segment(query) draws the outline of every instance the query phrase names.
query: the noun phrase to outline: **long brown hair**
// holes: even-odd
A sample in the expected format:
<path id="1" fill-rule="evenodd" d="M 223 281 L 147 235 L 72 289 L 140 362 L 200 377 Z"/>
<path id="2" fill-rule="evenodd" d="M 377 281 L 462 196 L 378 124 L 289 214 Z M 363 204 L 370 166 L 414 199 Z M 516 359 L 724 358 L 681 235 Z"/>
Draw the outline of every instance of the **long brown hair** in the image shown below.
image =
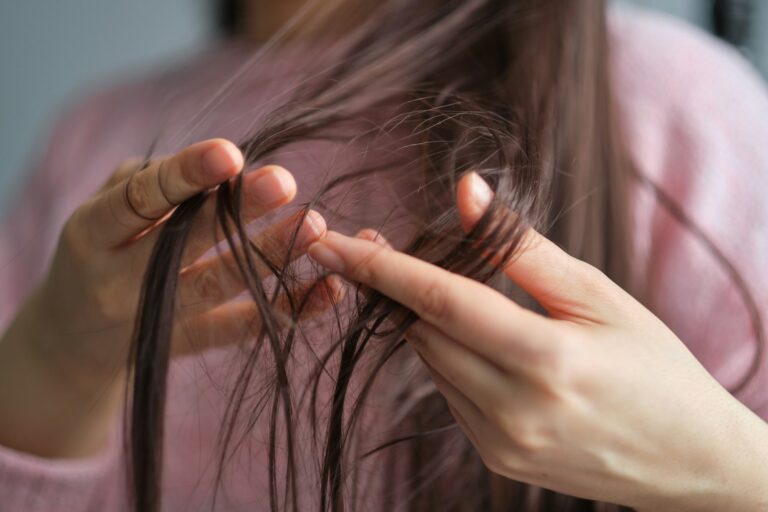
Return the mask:
<path id="1" fill-rule="evenodd" d="M 490 266 L 482 254 L 505 247 L 503 261 L 512 258 L 526 226 L 534 226 L 575 256 L 593 264 L 630 291 L 628 182 L 635 173 L 624 149 L 613 104 L 608 65 L 609 49 L 604 1 L 536 0 L 383 0 L 360 11 L 359 27 L 251 134 L 240 144 L 249 165 L 259 164 L 290 145 L 318 139 L 345 145 L 351 140 L 386 148 L 324 185 L 305 207 L 342 213 L 331 207 L 340 190 L 378 178 L 413 183 L 397 207 L 410 222 L 409 237 L 397 248 L 440 266 L 493 285 L 498 267 Z M 356 289 L 349 308 L 336 310 L 338 336 L 323 345 L 309 378 L 297 383 L 292 355 L 303 340 L 295 322 L 281 322 L 271 308 L 280 293 L 289 299 L 295 321 L 306 304 L 292 294 L 294 275 L 288 260 L 252 243 L 240 214 L 241 177 L 216 189 L 218 221 L 228 240 L 237 267 L 262 320 L 262 327 L 241 349 L 241 361 L 222 423 L 219 480 L 227 459 L 259 417 L 266 416 L 269 426 L 270 505 L 272 510 L 356 510 L 367 501 L 370 472 L 360 471 L 362 461 L 377 458 L 379 476 L 387 482 L 379 491 L 384 510 L 406 507 L 412 511 L 517 510 L 594 511 L 594 502 L 534 488 L 490 474 L 453 422 L 446 405 L 404 344 L 403 335 L 415 316 L 377 292 Z M 130 363 L 134 371 L 128 430 L 131 486 L 136 511 L 153 512 L 159 509 L 165 400 L 176 285 L 186 235 L 205 198 L 203 194 L 181 205 L 164 225 L 146 275 Z M 471 234 L 462 233 L 453 199 L 457 179 L 470 169 L 480 172 L 497 192 L 490 210 Z M 296 431 L 303 399 L 308 397 L 313 450 L 300 459 L 316 458 L 314 478 L 319 485 L 317 503 L 300 501 Z M 383 382 L 388 395 L 390 440 L 371 447 L 359 439 L 371 390 Z M 267 290 L 256 269 L 263 262 L 273 271 L 278 286 Z M 395 367 L 409 376 L 392 382 L 381 375 L 382 369 Z M 269 384 L 254 376 L 258 361 L 268 360 Z M 331 383 L 330 393 L 321 398 L 322 379 Z M 389 212 L 380 227 L 386 231 L 395 215 Z M 348 3 L 347 16 L 357 13 Z"/>

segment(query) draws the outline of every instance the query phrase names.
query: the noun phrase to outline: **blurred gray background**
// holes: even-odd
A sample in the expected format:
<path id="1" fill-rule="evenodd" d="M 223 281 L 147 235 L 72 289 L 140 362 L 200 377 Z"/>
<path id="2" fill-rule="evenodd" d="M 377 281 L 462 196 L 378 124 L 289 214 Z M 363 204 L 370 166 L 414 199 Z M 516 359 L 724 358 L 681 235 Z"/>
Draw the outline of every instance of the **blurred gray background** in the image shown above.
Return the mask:
<path id="1" fill-rule="evenodd" d="M 54 120 L 74 100 L 111 81 L 130 76 L 197 51 L 216 34 L 213 0 L 132 0 L 115 1 L 93 0 L 4 0 L 0 9 L 0 152 L 3 157 L 0 172 L 0 212 L 4 209 L 15 188 L 22 182 L 25 165 L 34 160 Z M 755 0 L 750 18 L 751 35 L 744 43 L 744 51 L 761 71 L 768 77 L 768 30 L 768 0 Z M 616 0 L 662 10 L 685 19 L 713 31 L 712 0 Z"/>
<path id="2" fill-rule="evenodd" d="M 3 162 L 0 171 L 0 211 L 4 211 L 15 189 L 22 183 L 25 166 L 33 161 L 45 142 L 53 123 L 74 101 L 112 81 L 130 77 L 199 50 L 215 33 L 214 0 L 0 0 L 0 153 Z"/>

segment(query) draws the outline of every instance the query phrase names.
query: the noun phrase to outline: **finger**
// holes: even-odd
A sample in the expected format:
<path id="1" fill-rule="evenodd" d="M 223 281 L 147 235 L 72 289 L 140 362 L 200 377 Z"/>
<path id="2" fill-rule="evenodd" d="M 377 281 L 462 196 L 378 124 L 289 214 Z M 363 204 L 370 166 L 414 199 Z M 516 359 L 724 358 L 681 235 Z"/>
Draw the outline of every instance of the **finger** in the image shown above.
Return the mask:
<path id="1" fill-rule="evenodd" d="M 392 249 L 391 245 L 385 237 L 380 233 L 372 229 L 366 228 L 359 231 L 354 237 L 370 241 L 375 242 L 382 246 L 387 248 Z"/>
<path id="2" fill-rule="evenodd" d="M 366 228 L 359 231 L 354 237 L 377 243 L 383 247 L 390 249 L 392 249 L 392 247 L 386 239 L 378 232 L 372 229 Z M 362 286 L 359 290 L 366 294 L 371 290 L 366 286 Z M 390 323 L 393 319 L 388 319 L 387 322 Z"/>
<path id="3" fill-rule="evenodd" d="M 241 212 L 243 223 L 248 223 L 288 203 L 294 199 L 297 189 L 295 180 L 291 174 L 283 168 L 278 166 L 267 166 L 249 173 L 243 177 L 243 196 Z M 224 238 L 216 214 L 217 197 L 213 195 L 206 199 L 205 205 L 197 216 L 191 229 L 184 255 L 182 265 L 186 266 L 191 264 L 211 249 Z"/>
<path id="4" fill-rule="evenodd" d="M 554 328 L 547 319 L 519 306 L 494 290 L 482 284 L 402 253 L 385 248 L 373 242 L 349 237 L 330 231 L 322 240 L 311 245 L 308 251 L 312 258 L 330 270 L 375 289 L 415 312 L 421 318 L 435 325 L 455 339 L 491 361 L 503 359 L 514 367 L 538 359 L 542 350 L 542 341 L 555 338 Z"/>
<path id="5" fill-rule="evenodd" d="M 259 335 L 263 324 L 261 316 L 255 304 L 249 300 L 230 302 L 200 314 L 186 315 L 174 327 L 174 355 L 183 355 L 200 352 L 207 349 L 225 346 L 248 341 Z M 285 294 L 281 295 L 273 310 L 274 317 L 283 328 L 293 323 L 294 309 L 303 306 L 298 315 L 298 322 L 311 320 L 342 300 L 344 293 L 344 287 L 338 279 L 331 277 L 311 285 L 305 285 L 294 293 L 293 305 Z"/>
<path id="6" fill-rule="evenodd" d="M 480 455 L 485 464 L 490 470 L 516 480 L 531 483 L 522 472 L 511 467 L 510 460 L 510 446 L 514 447 L 513 440 L 503 434 L 474 404 L 446 379 L 436 371 L 431 370 L 431 375 L 437 389 L 446 399 L 450 411 L 460 426 Z M 506 460 L 502 461 L 502 452 Z"/>
<path id="7" fill-rule="evenodd" d="M 429 366 L 449 382 L 478 407 L 485 414 L 492 417 L 498 408 L 511 399 L 516 390 L 510 384 L 511 377 L 506 373 L 502 373 L 498 367 L 465 346 L 450 337 L 433 325 L 423 321 L 419 321 L 410 327 L 405 337 Z"/>
<path id="8" fill-rule="evenodd" d="M 148 167 L 130 176 L 87 203 L 82 213 L 91 243 L 106 247 L 114 247 L 129 240 L 152 225 L 182 202 L 225 181 L 240 171 L 243 165 L 243 156 L 233 143 L 220 139 L 214 139 L 193 145 L 174 155 L 151 163 Z"/>
<path id="9" fill-rule="evenodd" d="M 484 448 L 484 443 L 488 441 L 485 425 L 488 421 L 480 409 L 467 397 L 458 389 L 454 386 L 438 372 L 427 364 L 428 369 L 432 380 L 439 393 L 445 398 L 449 409 L 456 422 L 478 451 Z"/>
<path id="10" fill-rule="evenodd" d="M 472 428 L 469 424 L 464 418 L 458 408 L 452 405 L 452 403 L 446 399 L 448 406 L 449 410 L 454 418 L 456 422 L 473 445 L 477 450 L 480 445 L 480 439 L 474 432 Z"/>
<path id="11" fill-rule="evenodd" d="M 211 308 L 229 300 L 237 295 L 245 289 L 245 283 L 231 251 L 226 252 L 200 261 L 184 269 L 180 275 L 179 292 L 181 307 Z M 254 238 L 253 243 L 266 255 L 275 266 L 281 265 L 285 259 L 294 260 L 305 253 L 309 245 L 318 240 L 325 234 L 326 226 L 324 219 L 318 212 L 310 211 L 305 215 L 301 212 L 269 227 Z M 258 257 L 255 263 L 258 275 L 263 278 L 272 273 L 269 266 Z"/>
<path id="12" fill-rule="evenodd" d="M 504 268 L 505 274 L 544 307 L 552 316 L 557 318 L 574 317 L 595 321 L 604 318 L 609 318 L 619 302 L 629 296 L 597 269 L 571 256 L 554 243 L 530 227 L 525 233 L 515 257 Z M 457 202 L 462 225 L 466 231 L 471 230 L 484 214 L 493 196 L 491 189 L 477 173 L 467 173 L 460 181 L 457 190 Z"/>

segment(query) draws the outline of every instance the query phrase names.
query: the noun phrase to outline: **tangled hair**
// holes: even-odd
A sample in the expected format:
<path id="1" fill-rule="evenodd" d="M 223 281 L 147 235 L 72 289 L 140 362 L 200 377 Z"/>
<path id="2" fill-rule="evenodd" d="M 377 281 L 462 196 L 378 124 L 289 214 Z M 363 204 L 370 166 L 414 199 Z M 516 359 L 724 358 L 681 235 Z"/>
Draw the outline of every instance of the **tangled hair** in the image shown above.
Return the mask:
<path id="1" fill-rule="evenodd" d="M 377 148 L 348 171 L 326 182 L 303 207 L 345 214 L 330 207 L 348 190 L 375 179 L 411 184 L 379 227 L 386 232 L 398 214 L 411 226 L 394 234 L 400 250 L 451 271 L 494 285 L 499 266 L 492 266 L 483 254 L 501 251 L 502 263 L 513 258 L 526 227 L 534 226 L 575 256 L 597 266 L 622 287 L 631 288 L 626 190 L 631 179 L 656 187 L 636 173 L 622 146 L 610 90 L 604 2 L 559 0 L 384 0 L 345 6 L 354 27 L 280 104 L 239 144 L 250 168 L 292 145 L 320 140 L 346 147 Z M 319 347 L 306 344 L 297 321 L 307 302 L 294 294 L 296 271 L 286 254 L 276 256 L 252 241 L 241 213 L 243 175 L 179 206 L 163 227 L 146 273 L 131 353 L 132 394 L 127 415 L 131 494 L 136 512 L 158 512 L 160 500 L 164 413 L 176 290 L 186 237 L 207 196 L 215 193 L 218 225 L 225 235 L 239 274 L 262 322 L 239 348 L 240 365 L 222 420 L 218 482 L 223 478 L 223 467 L 259 418 L 268 419 L 269 500 L 271 511 L 308 510 L 331 511 L 358 510 L 370 500 L 371 472 L 360 470 L 362 461 L 376 459 L 376 476 L 385 482 L 378 498 L 383 510 L 444 511 L 485 510 L 594 510 L 594 502 L 530 487 L 490 473 L 454 424 L 447 407 L 404 344 L 403 334 L 416 318 L 413 313 L 377 292 L 359 288 L 335 314 L 336 335 Z M 455 184 L 470 169 L 479 172 L 496 192 L 490 209 L 470 234 L 462 232 L 454 200 Z M 386 391 L 387 418 L 379 427 L 389 439 L 372 445 L 361 437 L 371 395 L 378 381 Z M 299 347 L 315 355 L 314 366 L 307 376 L 297 373 L 294 356 Z M 318 488 L 317 502 L 309 503 L 300 496 L 301 469 Z M 298 425 L 305 420 L 311 427 L 311 452 L 299 447 Z M 683 223 L 690 223 L 662 191 L 655 189 L 662 203 Z M 279 318 L 273 307 L 278 300 L 288 300 L 292 322 Z M 274 289 L 264 284 L 257 269 L 266 265 L 274 275 Z M 408 377 L 387 382 L 384 368 L 395 368 Z M 339 6 L 327 1 L 318 26 Z M 330 383 L 329 393 L 322 395 L 323 382 Z"/>

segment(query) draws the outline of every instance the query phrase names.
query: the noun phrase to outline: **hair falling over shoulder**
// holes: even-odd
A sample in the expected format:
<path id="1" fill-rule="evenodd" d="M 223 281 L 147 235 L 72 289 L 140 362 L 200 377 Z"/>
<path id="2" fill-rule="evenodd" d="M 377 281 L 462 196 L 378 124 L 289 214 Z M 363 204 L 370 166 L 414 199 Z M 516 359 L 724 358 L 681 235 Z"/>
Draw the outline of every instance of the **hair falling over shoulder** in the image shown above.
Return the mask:
<path id="1" fill-rule="evenodd" d="M 608 41 L 604 1 L 536 0 L 389 0 L 354 2 L 312 2 L 298 15 L 314 21 L 301 29 L 322 31 L 342 11 L 353 28 L 240 144 L 249 166 L 265 162 L 280 149 L 313 141 L 380 149 L 354 167 L 327 181 L 304 206 L 344 216 L 343 193 L 376 179 L 411 184 L 379 226 L 385 234 L 396 225 L 394 219 L 407 219 L 409 227 L 391 237 L 401 251 L 491 285 L 498 270 L 483 255 L 501 250 L 504 262 L 513 257 L 526 227 L 534 226 L 575 256 L 599 268 L 620 285 L 631 289 L 627 187 L 638 175 L 626 155 L 615 116 L 608 70 Z M 402 339 L 415 315 L 380 294 L 359 288 L 333 313 L 334 335 L 309 347 L 296 321 L 306 304 L 292 293 L 298 275 L 287 257 L 277 257 L 251 241 L 241 214 L 241 177 L 216 189 L 217 218 L 239 273 L 262 321 L 248 342 L 239 344 L 239 359 L 221 423 L 218 486 L 227 462 L 258 421 L 266 425 L 270 505 L 272 512 L 310 510 L 341 512 L 371 508 L 372 499 L 384 510 L 441 511 L 596 510 L 595 503 L 506 480 L 489 472 L 455 425 L 447 407 Z M 177 282 L 187 234 L 206 197 L 201 195 L 179 206 L 165 224 L 146 273 L 130 363 L 133 383 L 126 419 L 130 490 L 136 512 L 160 511 L 164 415 Z M 472 233 L 463 234 L 453 198 L 457 180 L 468 171 L 478 171 L 492 186 L 496 194 L 490 209 Z M 376 396 L 380 437 L 370 434 L 369 406 L 374 388 Z M 277 317 L 273 306 L 278 299 L 290 303 L 292 323 Z M 296 351 L 313 354 L 313 369 L 297 371 Z M 274 274 L 274 288 L 264 285 L 257 269 L 266 265 Z M 317 490 L 309 499 L 300 490 L 308 484 Z M 363 468 L 375 459 L 375 471 Z"/>

